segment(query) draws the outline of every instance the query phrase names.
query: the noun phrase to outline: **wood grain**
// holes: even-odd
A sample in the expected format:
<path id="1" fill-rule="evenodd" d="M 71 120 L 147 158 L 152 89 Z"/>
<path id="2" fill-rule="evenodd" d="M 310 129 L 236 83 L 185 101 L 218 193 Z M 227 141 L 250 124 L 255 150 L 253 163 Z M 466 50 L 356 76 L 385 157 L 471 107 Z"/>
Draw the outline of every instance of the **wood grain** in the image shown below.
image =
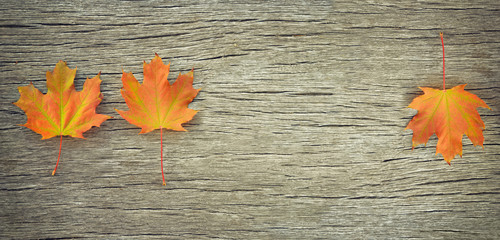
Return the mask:
<path id="1" fill-rule="evenodd" d="M 254 1 L 186 1 L 178 2 L 146 1 L 7 1 L 0 5 L 0 237 L 19 239 L 41 238 L 140 239 L 197 239 L 212 238 L 235 239 L 377 239 L 398 238 L 491 239 L 500 238 L 500 127 L 499 122 L 500 90 L 500 4 L 494 0 L 474 3 L 427 1 Z M 52 69 L 59 60 L 65 60 L 72 69 L 77 66 L 76 87 L 80 90 L 85 79 L 101 72 L 104 99 L 97 112 L 115 117 L 85 133 L 86 140 L 64 137 L 61 163 L 55 177 L 50 174 L 57 158 L 58 138 L 41 141 L 38 134 L 17 125 L 26 122 L 25 114 L 12 104 L 20 97 L 16 88 L 31 82 L 45 93 L 45 72 Z M 127 108 L 119 93 L 122 69 L 142 80 L 142 62 L 151 60 L 155 53 L 171 64 L 171 81 L 180 73 L 195 69 L 195 88 L 203 88 L 190 107 L 200 111 L 186 127 L 188 132 L 168 132 L 164 135 L 167 188 L 161 185 L 159 131 L 138 136 L 139 129 L 123 120 L 114 110 Z M 436 138 L 411 152 L 411 131 L 403 130 L 416 111 L 405 108 L 420 93 L 419 86 L 440 88 L 442 75 L 440 31 L 445 32 L 447 87 L 467 83 L 466 89 L 482 98 L 493 110 L 479 110 L 486 125 L 484 149 L 475 147 L 464 137 L 464 155 L 449 166 L 435 152 Z"/>

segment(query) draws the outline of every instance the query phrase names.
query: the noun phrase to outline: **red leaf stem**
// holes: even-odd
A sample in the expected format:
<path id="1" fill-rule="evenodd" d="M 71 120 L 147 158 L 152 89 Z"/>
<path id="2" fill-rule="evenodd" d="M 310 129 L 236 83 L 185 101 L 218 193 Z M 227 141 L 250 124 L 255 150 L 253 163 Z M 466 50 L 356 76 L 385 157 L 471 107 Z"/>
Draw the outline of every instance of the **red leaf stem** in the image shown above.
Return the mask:
<path id="1" fill-rule="evenodd" d="M 440 36 L 442 45 L 443 57 L 443 90 L 445 90 L 445 54 L 444 45 L 443 32 L 440 32 Z"/>
<path id="2" fill-rule="evenodd" d="M 162 131 L 163 133 L 162 129 L 164 128 L 160 128 L 161 138 L 160 136 L 161 140 L 161 169 L 163 184 L 163 186 L 166 186 L 165 177 L 164 179 L 163 163 L 163 139 L 162 134 L 163 136 Z"/>
<path id="3" fill-rule="evenodd" d="M 62 144 L 62 139 L 63 135 L 60 135 L 60 145 L 58 157 L 55 168 L 52 173 L 52 175 L 55 175 L 55 173 L 57 169 L 59 162 L 61 154 Z"/>

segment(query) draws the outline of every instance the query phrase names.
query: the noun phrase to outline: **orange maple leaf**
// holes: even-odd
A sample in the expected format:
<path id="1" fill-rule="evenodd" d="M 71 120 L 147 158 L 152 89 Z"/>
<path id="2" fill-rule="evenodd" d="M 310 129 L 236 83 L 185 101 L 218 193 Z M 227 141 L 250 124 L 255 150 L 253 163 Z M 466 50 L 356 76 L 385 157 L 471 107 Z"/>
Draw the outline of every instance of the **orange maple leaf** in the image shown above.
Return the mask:
<path id="1" fill-rule="evenodd" d="M 473 144 L 483 146 L 484 137 L 482 131 L 486 128 L 478 113 L 476 108 L 481 107 L 490 109 L 485 102 L 475 95 L 464 90 L 466 84 L 460 85 L 447 90 L 445 89 L 444 60 L 444 51 L 443 34 L 440 33 L 443 46 L 443 90 L 421 87 L 424 94 L 414 99 L 408 107 L 418 110 L 418 112 L 409 123 L 405 130 L 408 129 L 413 129 L 412 149 L 420 144 L 425 144 L 434 133 L 438 136 L 438 141 L 436 149 L 436 154 L 441 153 L 448 165 L 457 154 L 462 156 L 462 140 L 463 134 L 467 135 Z"/>
<path id="2" fill-rule="evenodd" d="M 149 132 L 155 129 L 160 129 L 161 139 L 161 165 L 163 185 L 166 185 L 163 172 L 163 166 L 162 133 L 163 128 L 179 131 L 187 131 L 180 125 L 192 119 L 198 111 L 188 108 L 189 103 L 194 99 L 200 90 L 192 88 L 193 80 L 193 70 L 184 75 L 180 74 L 175 82 L 171 86 L 167 79 L 169 72 L 170 64 L 165 65 L 156 53 L 155 56 L 149 64 L 145 62 L 143 63 L 144 80 L 141 85 L 131 73 L 123 72 L 122 77 L 123 87 L 121 91 L 123 97 L 130 110 L 126 111 L 116 110 L 122 117 L 132 124 L 142 128 L 140 134 Z"/>
<path id="3" fill-rule="evenodd" d="M 436 154 L 441 153 L 448 164 L 458 154 L 462 157 L 462 137 L 464 133 L 469 137 L 474 146 L 483 145 L 484 138 L 482 132 L 485 126 L 476 109 L 479 107 L 489 108 L 484 101 L 475 95 L 464 90 L 465 84 L 445 90 L 421 87 L 425 94 L 414 99 L 408 107 L 418 110 L 418 112 L 409 123 L 406 129 L 413 129 L 413 134 L 412 143 L 413 147 L 427 142 L 430 137 L 435 133 L 438 139 Z"/>
<path id="4" fill-rule="evenodd" d="M 96 114 L 95 109 L 102 99 L 102 95 L 100 92 L 100 73 L 93 78 L 85 80 L 82 92 L 76 92 L 74 85 L 74 81 L 76 70 L 68 68 L 66 62 L 59 61 L 52 72 L 47 71 L 46 75 L 48 91 L 46 95 L 42 94 L 31 82 L 29 86 L 18 87 L 21 97 L 14 104 L 23 110 L 27 116 L 27 123 L 22 125 L 42 135 L 42 139 L 46 139 L 61 135 L 60 142 L 59 154 L 55 169 L 52 173 L 53 176 L 57 169 L 61 152 L 62 140 L 62 136 L 69 136 L 79 138 L 83 138 L 82 133 L 88 130 L 93 126 L 99 127 L 101 123 L 112 117 L 100 114 Z"/>

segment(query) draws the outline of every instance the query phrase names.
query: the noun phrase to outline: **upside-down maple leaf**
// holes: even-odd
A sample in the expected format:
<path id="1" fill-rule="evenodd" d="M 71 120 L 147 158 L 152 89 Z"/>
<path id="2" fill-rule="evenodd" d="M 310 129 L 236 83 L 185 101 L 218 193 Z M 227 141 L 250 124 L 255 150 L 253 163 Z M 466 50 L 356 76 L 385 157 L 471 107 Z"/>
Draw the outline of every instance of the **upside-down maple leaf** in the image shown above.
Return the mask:
<path id="1" fill-rule="evenodd" d="M 126 111 L 116 110 L 122 117 L 132 124 L 142 128 L 140 134 L 149 132 L 155 129 L 160 129 L 161 147 L 161 165 L 163 185 L 166 185 L 163 172 L 163 161 L 162 136 L 163 128 L 179 131 L 187 131 L 180 125 L 194 118 L 193 117 L 198 111 L 188 108 L 189 103 L 194 99 L 200 90 L 192 88 L 193 80 L 193 70 L 184 75 L 180 74 L 175 82 L 171 86 L 167 79 L 169 72 L 170 64 L 165 65 L 157 54 L 148 65 L 145 61 L 143 65 L 144 80 L 141 85 L 131 73 L 123 72 L 122 77 L 123 87 L 121 91 L 123 97 L 130 110 Z"/>
<path id="2" fill-rule="evenodd" d="M 490 109 L 485 102 L 475 95 L 464 90 L 466 84 L 460 85 L 447 90 L 445 89 L 444 62 L 444 51 L 443 34 L 441 33 L 441 39 L 443 46 L 443 90 L 423 87 L 420 88 L 425 94 L 415 98 L 408 107 L 418 110 L 418 112 L 409 123 L 406 129 L 413 129 L 412 149 L 420 144 L 426 143 L 430 137 L 435 133 L 438 137 L 438 141 L 436 149 L 436 154 L 441 153 L 448 165 L 457 154 L 462 155 L 462 138 L 464 133 L 468 136 L 474 146 L 478 145 L 483 146 L 484 137 L 482 132 L 486 128 L 478 113 L 476 108 L 481 107 Z"/>
<path id="3" fill-rule="evenodd" d="M 75 90 L 74 81 L 76 69 L 69 69 L 65 61 L 59 61 L 52 72 L 47 71 L 46 75 L 47 81 L 47 94 L 41 93 L 31 82 L 29 86 L 18 87 L 21 97 L 14 104 L 23 110 L 27 116 L 27 123 L 22 125 L 42 135 L 42 139 L 46 139 L 60 135 L 60 145 L 57 163 L 52 175 L 56 172 L 61 152 L 62 140 L 62 136 L 69 136 L 79 138 L 83 138 L 82 133 L 88 130 L 93 126 L 99 127 L 101 123 L 112 117 L 100 114 L 96 114 L 95 109 L 102 99 L 102 95 L 100 92 L 100 73 L 94 77 L 85 81 L 82 91 L 78 92 Z"/>
<path id="4" fill-rule="evenodd" d="M 418 112 L 409 123 L 406 129 L 412 129 L 414 133 L 412 138 L 413 148 L 420 144 L 426 143 L 430 137 L 435 133 L 438 139 L 436 154 L 441 153 L 448 164 L 458 154 L 462 157 L 462 137 L 465 133 L 474 145 L 483 145 L 484 138 L 482 132 L 485 126 L 476 109 L 479 107 L 489 108 L 484 101 L 475 95 L 464 90 L 465 84 L 445 90 L 421 87 L 425 94 L 414 99 L 408 107 L 418 110 Z"/>

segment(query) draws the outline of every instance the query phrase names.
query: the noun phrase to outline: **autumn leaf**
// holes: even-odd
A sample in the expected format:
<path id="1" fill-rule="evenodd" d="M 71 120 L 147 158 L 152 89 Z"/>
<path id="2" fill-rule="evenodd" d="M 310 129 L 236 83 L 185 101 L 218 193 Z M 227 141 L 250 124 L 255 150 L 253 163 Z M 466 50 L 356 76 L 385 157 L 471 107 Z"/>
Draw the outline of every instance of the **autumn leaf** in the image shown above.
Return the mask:
<path id="1" fill-rule="evenodd" d="M 490 109 L 485 102 L 475 95 L 464 90 L 466 84 L 460 85 L 447 90 L 445 89 L 444 62 L 444 50 L 443 35 L 441 32 L 441 40 L 443 44 L 443 90 L 423 87 L 420 88 L 425 94 L 415 98 L 408 107 L 418 110 L 418 112 L 409 123 L 406 129 L 413 129 L 412 148 L 420 144 L 425 144 L 434 133 L 438 136 L 438 141 L 436 149 L 436 154 L 441 153 L 448 165 L 457 154 L 462 156 L 462 140 L 463 134 L 467 135 L 473 144 L 483 146 L 484 137 L 482 131 L 486 128 L 476 108 L 481 107 Z"/>
<path id="2" fill-rule="evenodd" d="M 27 123 L 22 125 L 42 135 L 42 139 L 46 139 L 60 135 L 60 145 L 58 159 L 55 168 L 52 173 L 53 176 L 57 169 L 61 153 L 62 141 L 62 136 L 69 136 L 79 138 L 84 138 L 82 133 L 88 130 L 93 126 L 99 127 L 101 123 L 112 117 L 100 114 L 96 114 L 95 109 L 102 99 L 102 95 L 100 92 L 100 73 L 96 76 L 85 81 L 82 91 L 78 92 L 75 90 L 74 81 L 76 70 L 68 68 L 66 62 L 59 61 L 53 71 L 46 73 L 48 94 L 42 94 L 31 82 L 29 86 L 18 87 L 21 97 L 14 104 L 23 110 L 27 116 Z"/>
<path id="3" fill-rule="evenodd" d="M 435 133 L 438 138 L 437 149 L 436 154 L 440 152 L 448 163 L 458 154 L 462 157 L 462 137 L 465 133 L 474 145 L 483 145 L 484 138 L 482 132 L 485 126 L 476 109 L 479 107 L 489 108 L 484 101 L 475 95 L 464 90 L 465 84 L 446 90 L 427 88 L 419 88 L 424 91 L 424 95 L 415 98 L 408 107 L 418 110 L 418 114 L 411 120 L 406 129 L 412 129 L 414 133 L 412 138 L 413 148 L 420 144 L 426 143 L 430 137 Z"/>
<path id="4" fill-rule="evenodd" d="M 187 131 L 180 125 L 192 119 L 197 112 L 196 110 L 189 109 L 188 106 L 196 96 L 200 90 L 192 88 L 193 80 L 193 70 L 183 75 L 179 74 L 177 80 L 171 85 L 167 79 L 169 72 L 170 64 L 167 65 L 163 64 L 162 60 L 157 54 L 148 65 L 145 61 L 143 65 L 144 80 L 141 85 L 131 73 L 123 72 L 122 77 L 123 86 L 121 93 L 130 110 L 126 111 L 116 110 L 122 117 L 132 124 L 142 128 L 140 134 L 149 132 L 156 129 L 160 129 L 161 147 L 161 165 L 163 185 L 166 185 L 163 172 L 163 148 L 162 138 L 163 128 L 178 131 Z"/>

